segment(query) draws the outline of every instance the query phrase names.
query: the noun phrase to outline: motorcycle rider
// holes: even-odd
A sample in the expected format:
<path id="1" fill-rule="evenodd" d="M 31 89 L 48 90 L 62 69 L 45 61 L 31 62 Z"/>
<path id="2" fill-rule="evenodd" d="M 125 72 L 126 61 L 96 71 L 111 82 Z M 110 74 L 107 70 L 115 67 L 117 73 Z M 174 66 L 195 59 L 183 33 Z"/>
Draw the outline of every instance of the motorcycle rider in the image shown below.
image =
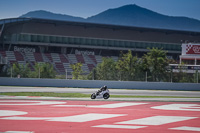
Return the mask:
<path id="1" fill-rule="evenodd" d="M 105 84 L 104 86 L 100 88 L 100 89 L 97 93 L 98 96 L 102 91 L 106 91 L 107 90 L 107 86 Z"/>

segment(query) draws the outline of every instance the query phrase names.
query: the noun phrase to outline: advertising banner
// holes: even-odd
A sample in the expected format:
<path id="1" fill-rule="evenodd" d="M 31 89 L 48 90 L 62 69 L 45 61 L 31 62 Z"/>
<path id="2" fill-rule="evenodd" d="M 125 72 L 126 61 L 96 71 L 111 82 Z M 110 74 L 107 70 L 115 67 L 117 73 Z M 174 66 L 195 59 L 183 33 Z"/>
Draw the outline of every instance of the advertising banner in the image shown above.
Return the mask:
<path id="1" fill-rule="evenodd" d="M 200 44 L 183 44 L 182 47 L 182 55 L 195 55 L 193 54 L 197 55 L 200 55 Z"/>

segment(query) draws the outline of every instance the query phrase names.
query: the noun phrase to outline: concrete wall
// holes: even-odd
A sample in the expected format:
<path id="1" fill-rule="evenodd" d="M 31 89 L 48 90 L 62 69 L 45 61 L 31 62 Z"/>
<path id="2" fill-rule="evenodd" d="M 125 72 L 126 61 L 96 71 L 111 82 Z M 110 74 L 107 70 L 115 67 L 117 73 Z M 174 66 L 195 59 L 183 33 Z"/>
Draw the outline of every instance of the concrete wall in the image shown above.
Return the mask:
<path id="1" fill-rule="evenodd" d="M 55 79 L 44 79 L 18 78 L 0 78 L 0 86 L 36 86 L 45 87 L 66 87 L 85 88 L 99 88 L 104 85 L 106 85 L 109 87 L 107 88 L 122 89 L 144 89 L 163 90 L 183 90 L 200 91 L 200 84 L 194 83 L 177 83 L 157 82 L 144 82 L 124 81 L 109 81 L 89 80 L 75 80 Z"/>

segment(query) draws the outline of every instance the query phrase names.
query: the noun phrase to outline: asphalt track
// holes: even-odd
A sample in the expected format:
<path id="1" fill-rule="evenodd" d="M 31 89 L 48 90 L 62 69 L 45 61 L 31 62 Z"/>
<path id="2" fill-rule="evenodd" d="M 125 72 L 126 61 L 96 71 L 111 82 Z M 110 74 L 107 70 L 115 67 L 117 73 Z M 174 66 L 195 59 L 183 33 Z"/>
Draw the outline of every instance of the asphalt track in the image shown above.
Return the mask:
<path id="1" fill-rule="evenodd" d="M 112 96 L 113 95 L 124 95 L 141 96 L 172 96 L 189 97 L 200 97 L 200 91 L 172 91 L 154 90 L 140 90 L 116 89 L 109 89 Z M 92 89 L 82 88 L 64 88 L 46 87 L 20 87 L 4 86 L 0 86 L 0 92 L 48 92 L 65 93 L 78 93 L 91 94 L 99 89 L 96 88 Z"/>
<path id="2" fill-rule="evenodd" d="M 146 133 L 191 133 L 200 132 L 200 103 L 194 102 L 153 102 L 145 101 L 139 102 L 133 101 L 129 102 L 125 101 L 74 101 L 69 100 L 65 101 L 53 100 L 17 100 L 0 100 L 0 132 L 5 133 L 123 133 L 131 133 L 135 132 Z"/>
<path id="3" fill-rule="evenodd" d="M 109 88 L 111 97 L 110 96 L 109 101 L 181 101 L 196 102 L 200 102 L 200 91 L 174 91 L 146 90 L 142 90 L 114 89 L 110 89 Z M 20 87 L 4 86 L 0 86 L 0 92 L 46 92 L 65 93 L 76 93 L 91 94 L 99 89 L 96 88 L 92 89 L 84 88 L 65 88 L 45 87 Z M 90 97 L 86 98 L 63 98 L 45 97 L 26 97 L 22 96 L 14 97 L 9 97 L 1 96 L 0 94 L 0 99 L 32 99 L 51 100 L 91 100 Z M 183 98 L 113 98 L 112 95 L 121 95 L 140 96 L 174 96 L 185 97 Z"/>
<path id="4" fill-rule="evenodd" d="M 164 133 L 189 133 L 200 132 L 200 98 L 126 98 L 110 98 L 106 100 L 101 99 L 97 100 L 92 100 L 89 98 L 69 98 L 47 97 L 14 96 L 0 96 L 0 132 L 3 133 L 100 133 L 104 132 L 117 133 L 131 133 L 135 132 L 146 133 L 160 133 L 161 131 Z M 130 90 L 110 89 L 111 95 L 125 95 L 160 96 L 171 96 L 194 97 L 200 97 L 200 92 L 188 91 L 168 91 L 146 90 Z M 71 92 L 79 93 L 90 94 L 98 89 L 65 88 L 32 87 L 8 87 L 0 87 L 0 92 L 45 92 L 68 93 L 73 93 Z"/>

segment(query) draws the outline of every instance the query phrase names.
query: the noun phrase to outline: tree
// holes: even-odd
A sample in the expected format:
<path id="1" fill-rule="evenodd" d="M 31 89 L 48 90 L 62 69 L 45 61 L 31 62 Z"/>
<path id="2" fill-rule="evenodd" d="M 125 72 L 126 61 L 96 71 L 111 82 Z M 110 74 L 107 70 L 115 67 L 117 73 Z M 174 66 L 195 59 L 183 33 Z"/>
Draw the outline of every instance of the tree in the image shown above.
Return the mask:
<path id="1" fill-rule="evenodd" d="M 129 50 L 128 53 L 124 54 L 122 53 L 120 58 L 117 63 L 116 67 L 119 72 L 120 78 L 120 80 L 133 80 L 135 79 L 135 75 L 137 68 L 138 64 L 137 60 L 138 62 L 138 60 L 137 56 L 133 56 L 131 50 Z"/>
<path id="2" fill-rule="evenodd" d="M 99 80 L 115 80 L 117 79 L 116 66 L 115 68 L 116 64 L 115 61 L 111 58 L 107 58 L 103 57 L 102 59 L 102 63 L 98 64 L 95 70 L 95 77 Z"/>
<path id="3" fill-rule="evenodd" d="M 23 65 L 23 64 L 14 63 L 11 67 L 9 71 L 10 75 L 12 70 L 12 75 L 13 77 L 17 77 L 18 75 L 22 78 L 28 78 L 30 74 L 31 71 L 29 67 L 28 68 L 28 64 Z"/>
<path id="4" fill-rule="evenodd" d="M 185 65 L 182 61 L 182 64 L 179 64 L 178 68 L 178 72 L 173 73 L 173 82 L 177 82 L 188 83 L 186 82 L 194 83 L 196 78 L 195 76 L 198 76 L 196 74 L 188 73 L 186 68 L 185 70 L 184 67 Z"/>
<path id="5" fill-rule="evenodd" d="M 56 71 L 54 69 L 52 64 L 48 63 L 36 63 L 34 67 L 34 70 L 36 70 L 32 72 L 30 76 L 30 77 L 35 78 L 55 78 L 56 76 Z"/>
<path id="6" fill-rule="evenodd" d="M 149 71 L 152 76 L 153 81 L 159 81 L 163 80 L 163 79 L 166 74 L 166 67 L 169 65 L 168 60 L 166 56 L 166 51 L 165 53 L 162 49 L 154 48 L 153 49 L 149 49 L 150 51 L 142 57 L 142 61 L 143 71 Z"/>
<path id="7" fill-rule="evenodd" d="M 80 79 L 80 77 L 83 72 L 82 68 L 80 67 L 82 67 L 82 63 L 78 63 L 70 65 L 73 71 L 72 74 L 73 75 L 72 79 Z"/>

